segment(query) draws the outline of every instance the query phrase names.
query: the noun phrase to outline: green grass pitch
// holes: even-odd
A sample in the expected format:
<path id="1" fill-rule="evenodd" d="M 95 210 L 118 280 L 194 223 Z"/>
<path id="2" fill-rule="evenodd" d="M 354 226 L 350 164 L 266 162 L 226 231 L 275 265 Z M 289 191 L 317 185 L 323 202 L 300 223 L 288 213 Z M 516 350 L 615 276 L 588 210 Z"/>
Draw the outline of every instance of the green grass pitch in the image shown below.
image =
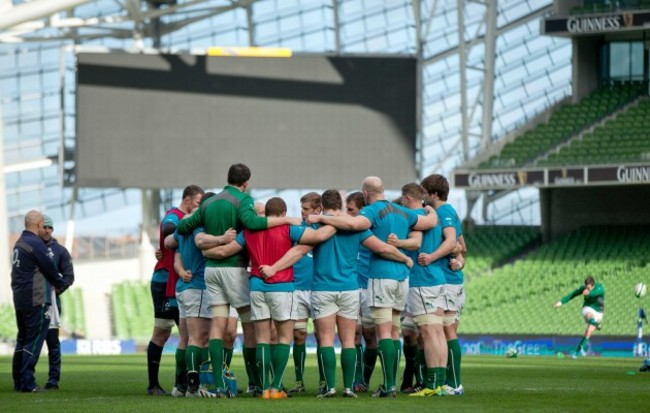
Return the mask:
<path id="1" fill-rule="evenodd" d="M 650 412 L 650 373 L 637 372 L 642 360 L 629 358 L 584 358 L 576 360 L 569 358 L 558 359 L 549 357 L 522 357 L 514 359 L 492 356 L 464 356 L 463 361 L 463 382 L 466 392 L 465 396 L 440 398 L 417 398 L 400 395 L 395 399 L 372 399 L 368 393 L 360 394 L 358 399 L 316 399 L 317 380 L 316 361 L 313 355 L 307 359 L 307 392 L 286 400 L 262 400 L 243 395 L 235 399 L 176 399 L 169 397 L 153 397 L 145 395 L 146 379 L 146 354 L 118 356 L 76 356 L 64 355 L 61 390 L 38 394 L 25 394 L 12 392 L 11 357 L 0 357 L 0 412 L 67 412 L 153 412 L 158 413 L 212 411 L 257 413 L 314 412 L 324 413 L 347 412 L 397 413 L 402 412 L 572 412 Z M 171 390 L 173 379 L 173 356 L 164 356 L 160 375 L 163 388 Z M 240 388 L 244 385 L 245 377 L 241 354 L 235 354 L 232 368 L 238 375 Z M 47 358 L 42 357 L 37 368 L 37 381 L 43 386 L 46 380 Z M 287 387 L 293 384 L 293 365 L 291 361 L 284 380 Z M 372 389 L 379 384 L 381 369 L 378 362 L 373 378 Z M 342 384 L 339 370 L 338 387 Z"/>

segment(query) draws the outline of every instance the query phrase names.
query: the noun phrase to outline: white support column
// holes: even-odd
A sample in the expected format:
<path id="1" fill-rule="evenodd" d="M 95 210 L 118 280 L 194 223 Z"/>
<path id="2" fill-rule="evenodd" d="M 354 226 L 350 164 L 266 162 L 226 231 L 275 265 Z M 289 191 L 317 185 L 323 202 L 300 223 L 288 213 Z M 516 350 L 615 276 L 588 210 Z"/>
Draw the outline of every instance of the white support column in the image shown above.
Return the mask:
<path id="1" fill-rule="evenodd" d="M 256 45 L 255 36 L 255 25 L 253 15 L 252 3 L 251 5 L 249 5 L 245 8 L 246 12 L 247 22 L 247 28 L 249 40 L 249 46 L 252 47 L 258 46 Z"/>
<path id="2" fill-rule="evenodd" d="M 487 7 L 485 19 L 485 61 L 483 87 L 483 103 L 481 149 L 487 148 L 490 143 L 492 132 L 495 69 L 496 51 L 497 16 L 498 4 L 498 0 L 489 0 L 486 4 Z"/>
<path id="3" fill-rule="evenodd" d="M 1 99 L 0 100 L 0 303 L 7 303 L 11 300 L 10 275 L 11 267 L 9 245 L 9 241 L 7 205 L 7 198 L 5 177 L 4 164 L 4 144 L 2 108 Z"/>
<path id="4" fill-rule="evenodd" d="M 421 0 L 414 0 L 412 4 L 415 22 L 416 38 L 417 65 L 416 70 L 416 171 L 418 180 L 424 179 L 424 154 L 423 117 L 422 113 L 423 109 L 423 69 L 424 65 L 423 58 L 423 46 L 426 41 L 425 35 L 422 31 Z"/>
<path id="5" fill-rule="evenodd" d="M 464 0 L 457 0 L 458 43 L 459 65 L 461 109 L 460 107 L 461 117 L 461 137 L 463 152 L 463 161 L 467 161 L 469 157 L 469 125 L 467 113 L 468 112 L 467 101 L 467 87 L 466 64 L 466 45 L 465 38 L 464 15 Z"/>
<path id="6" fill-rule="evenodd" d="M 334 21 L 335 39 L 335 48 L 336 51 L 340 56 L 341 52 L 340 29 L 340 20 L 339 15 L 338 0 L 332 0 L 332 9 Z"/>
<path id="7" fill-rule="evenodd" d="M 89 2 L 93 0 L 59 0 L 55 1 L 49 0 L 38 0 L 30 2 L 23 3 L 8 9 L 0 13 L 0 30 L 6 29 L 30 21 L 46 17 L 63 10 L 76 7 L 82 4 Z"/>

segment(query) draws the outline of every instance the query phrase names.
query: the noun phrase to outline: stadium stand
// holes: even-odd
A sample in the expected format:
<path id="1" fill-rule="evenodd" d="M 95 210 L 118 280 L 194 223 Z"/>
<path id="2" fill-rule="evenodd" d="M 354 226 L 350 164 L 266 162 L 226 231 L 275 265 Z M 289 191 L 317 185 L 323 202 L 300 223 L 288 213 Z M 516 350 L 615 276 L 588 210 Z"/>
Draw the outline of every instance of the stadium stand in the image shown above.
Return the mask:
<path id="1" fill-rule="evenodd" d="M 579 138 L 571 140 L 567 146 L 563 146 L 557 153 L 550 154 L 547 159 L 536 163 L 540 166 L 589 165 L 595 164 L 637 162 L 650 160 L 650 142 L 647 138 L 647 134 L 650 127 L 650 98 L 642 98 L 639 102 L 600 127 L 595 128 L 592 132 L 586 133 Z"/>
<path id="2" fill-rule="evenodd" d="M 65 338 L 70 336 L 83 337 L 86 333 L 85 310 L 82 291 L 80 288 L 70 288 L 65 294 L 61 295 L 61 303 L 63 309 L 61 319 L 61 326 L 63 330 L 60 337 Z M 16 339 L 17 329 L 13 304 L 8 303 L 0 305 L 0 341 L 12 341 Z"/>
<path id="3" fill-rule="evenodd" d="M 463 334 L 539 334 L 570 335 L 584 328 L 578 310 L 582 304 L 579 297 L 567 305 L 576 308 L 575 316 L 568 316 L 553 309 L 551 305 L 580 285 L 586 276 L 592 275 L 606 288 L 606 308 L 602 334 L 613 335 L 633 335 L 635 331 L 639 301 L 633 296 L 633 287 L 640 280 L 647 279 L 648 264 L 650 260 L 650 228 L 643 226 L 629 227 L 590 227 L 581 229 L 542 246 L 522 258 L 493 271 L 491 276 L 475 277 L 466 284 L 468 299 L 463 315 L 462 330 Z"/>
<path id="4" fill-rule="evenodd" d="M 489 273 L 492 269 L 508 260 L 541 241 L 541 233 L 539 227 L 535 226 L 498 226 L 477 226 L 464 235 L 468 248 L 468 253 L 471 258 L 467 260 L 464 272 L 466 279 L 470 279 L 481 274 Z"/>
<path id="5" fill-rule="evenodd" d="M 120 339 L 134 339 L 137 341 L 147 341 L 150 337 L 150 331 L 152 324 L 153 316 L 153 312 L 149 290 L 149 285 L 145 283 L 129 281 L 113 285 L 111 299 L 113 326 L 113 335 Z"/>
<path id="6" fill-rule="evenodd" d="M 564 105 L 552 113 L 547 123 L 543 123 L 519 136 L 515 140 L 504 145 L 500 153 L 479 164 L 479 169 L 507 168 L 527 166 L 531 166 L 533 162 L 557 146 L 568 141 L 597 122 L 626 106 L 643 94 L 643 82 L 630 82 L 626 84 L 616 84 L 599 89 L 588 96 L 578 103 Z"/>
<path id="7" fill-rule="evenodd" d="M 16 339 L 17 330 L 15 317 L 15 313 L 13 304 L 7 303 L 5 304 L 0 304 L 0 341 L 8 341 Z"/>
<path id="8" fill-rule="evenodd" d="M 66 335 L 85 336 L 87 331 L 86 326 L 85 307 L 84 305 L 82 289 L 78 288 L 71 288 L 66 293 L 61 295 L 62 314 L 61 318 L 62 326 L 66 332 Z"/>

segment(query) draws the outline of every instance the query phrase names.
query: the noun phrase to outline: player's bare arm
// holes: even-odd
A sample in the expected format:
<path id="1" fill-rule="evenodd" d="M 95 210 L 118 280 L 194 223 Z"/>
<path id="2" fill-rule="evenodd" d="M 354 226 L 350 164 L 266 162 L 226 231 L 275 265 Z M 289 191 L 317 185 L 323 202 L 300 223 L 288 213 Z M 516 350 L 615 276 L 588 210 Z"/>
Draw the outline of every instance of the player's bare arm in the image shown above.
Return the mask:
<path id="1" fill-rule="evenodd" d="M 418 257 L 418 264 L 425 266 L 430 264 L 441 258 L 448 256 L 454 248 L 456 244 L 456 229 L 451 226 L 443 229 L 443 241 L 439 247 L 435 251 L 430 254 L 424 253 L 420 253 Z"/>
<path id="2" fill-rule="evenodd" d="M 181 254 L 177 252 L 174 255 L 174 268 L 179 277 L 186 283 L 188 283 L 192 280 L 192 276 L 191 271 L 186 270 L 182 262 Z"/>
<path id="3" fill-rule="evenodd" d="M 230 257 L 242 251 L 243 247 L 235 241 L 233 241 L 228 244 L 211 248 L 206 250 L 201 250 L 204 257 L 213 259 L 220 260 Z"/>
<path id="4" fill-rule="evenodd" d="M 277 273 L 292 266 L 302 258 L 306 254 L 314 248 L 310 245 L 299 245 L 294 246 L 288 251 L 277 261 L 272 265 L 262 265 L 258 268 L 265 278 L 269 278 L 273 276 Z"/>
<path id="5" fill-rule="evenodd" d="M 422 231 L 411 231 L 406 239 L 399 239 L 396 234 L 390 233 L 387 239 L 387 243 L 396 247 L 408 250 L 412 250 L 414 251 L 419 249 L 421 245 L 422 239 Z"/>
<path id="6" fill-rule="evenodd" d="M 164 245 L 166 249 L 173 250 L 177 248 L 178 248 L 178 244 L 175 238 L 173 233 L 171 234 L 166 236 L 164 240 Z"/>
<path id="7" fill-rule="evenodd" d="M 416 230 L 424 231 L 435 227 L 438 222 L 438 218 L 434 208 L 428 205 L 424 208 L 427 214 L 425 216 L 419 215 L 416 223 L 412 228 Z"/>
<path id="8" fill-rule="evenodd" d="M 336 228 L 330 225 L 324 225 L 317 229 L 306 228 L 303 234 L 300 239 L 300 244 L 304 244 L 313 245 L 321 243 L 331 238 L 336 232 Z"/>
<path id="9" fill-rule="evenodd" d="M 413 263 L 412 259 L 404 254 L 395 247 L 386 243 L 382 242 L 380 239 L 373 235 L 364 240 L 362 244 L 367 248 L 373 252 L 377 254 L 382 256 L 383 258 L 399 262 L 405 263 L 409 269 L 413 267 Z"/>
<path id="10" fill-rule="evenodd" d="M 237 234 L 233 228 L 229 228 L 225 233 L 219 236 L 208 234 L 203 232 L 196 234 L 195 239 L 195 244 L 199 249 L 204 250 L 228 244 L 234 240 Z"/>
<path id="11" fill-rule="evenodd" d="M 307 220 L 308 224 L 319 223 L 327 225 L 331 225 L 338 229 L 354 231 L 361 231 L 370 228 L 372 224 L 367 218 L 361 215 L 354 217 L 347 215 L 339 215 L 335 216 L 327 215 L 308 215 Z"/>

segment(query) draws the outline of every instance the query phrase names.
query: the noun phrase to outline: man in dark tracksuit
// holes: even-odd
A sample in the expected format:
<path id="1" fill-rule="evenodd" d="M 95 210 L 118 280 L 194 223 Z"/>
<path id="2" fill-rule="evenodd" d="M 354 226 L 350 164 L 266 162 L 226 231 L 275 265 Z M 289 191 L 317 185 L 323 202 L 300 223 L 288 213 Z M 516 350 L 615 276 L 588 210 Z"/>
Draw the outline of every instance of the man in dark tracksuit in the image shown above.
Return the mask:
<path id="1" fill-rule="evenodd" d="M 50 304 L 50 289 L 52 285 L 58 290 L 64 289 L 64 284 L 47 252 L 44 242 L 40 237 L 42 233 L 44 220 L 40 212 L 32 210 L 25 217 L 25 229 L 15 244 L 12 254 L 11 284 L 15 309 L 18 332 L 12 366 L 12 372 L 14 383 L 14 391 L 33 392 L 41 390 L 36 384 L 34 375 L 36 366 L 49 326 L 48 308 Z"/>
<path id="2" fill-rule="evenodd" d="M 46 390 L 58 390 L 61 371 L 61 356 L 59 334 L 61 311 L 61 301 L 59 296 L 63 291 L 53 294 L 55 301 L 51 302 L 50 311 L 50 322 L 46 340 L 48 351 L 49 369 L 48 380 L 45 386 Z M 71 256 L 66 248 L 58 243 L 56 239 L 52 237 L 53 227 L 53 221 L 48 215 L 44 215 L 44 219 L 43 232 L 41 237 L 45 243 L 48 255 L 53 261 L 60 275 L 63 277 L 64 289 L 70 288 L 74 281 L 74 273 Z"/>

